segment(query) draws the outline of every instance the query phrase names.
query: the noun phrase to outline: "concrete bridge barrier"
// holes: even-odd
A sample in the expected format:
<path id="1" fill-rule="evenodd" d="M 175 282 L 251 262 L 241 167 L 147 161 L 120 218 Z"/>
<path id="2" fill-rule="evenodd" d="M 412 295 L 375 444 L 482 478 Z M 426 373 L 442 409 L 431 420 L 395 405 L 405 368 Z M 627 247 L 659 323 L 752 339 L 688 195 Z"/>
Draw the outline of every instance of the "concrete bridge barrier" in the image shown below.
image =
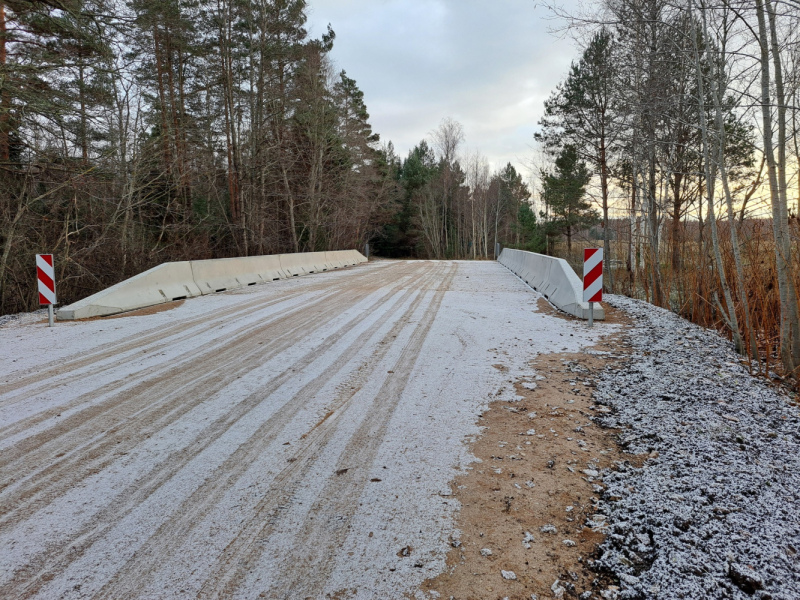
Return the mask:
<path id="1" fill-rule="evenodd" d="M 326 252 L 326 263 L 330 265 L 334 268 L 339 268 L 356 265 L 367 260 L 358 250 L 347 250 L 346 251 L 330 252 Z"/>
<path id="2" fill-rule="evenodd" d="M 345 266 L 345 262 L 342 256 L 343 252 L 325 252 L 325 261 L 329 268 L 333 269 L 342 268 Z"/>
<path id="3" fill-rule="evenodd" d="M 583 286 L 581 280 L 565 260 L 525 251 L 504 248 L 500 254 L 499 261 L 534 289 L 543 295 L 555 306 L 561 310 L 582 319 L 589 319 L 589 303 L 583 301 Z M 594 303 L 594 320 L 605 320 L 604 310 L 599 303 Z"/>
<path id="4" fill-rule="evenodd" d="M 338 251 L 276 255 L 164 263 L 100 292 L 58 310 L 58 320 L 70 320 L 111 315 L 182 299 L 240 288 L 267 282 L 359 264 L 368 260 L 356 250 Z"/>
<path id="5" fill-rule="evenodd" d="M 190 261 L 162 264 L 71 305 L 59 309 L 57 315 L 60 320 L 68 320 L 108 315 L 143 307 L 156 305 L 177 299 L 183 299 L 202 295 L 202 291 L 194 281 Z"/>
<path id="6" fill-rule="evenodd" d="M 279 255 L 281 268 L 291 276 L 297 276 L 305 274 L 321 272 L 334 268 L 327 263 L 325 252 L 311 252 L 313 253 L 291 254 L 285 254 Z M 350 251 L 339 251 L 331 254 L 344 254 Z"/>

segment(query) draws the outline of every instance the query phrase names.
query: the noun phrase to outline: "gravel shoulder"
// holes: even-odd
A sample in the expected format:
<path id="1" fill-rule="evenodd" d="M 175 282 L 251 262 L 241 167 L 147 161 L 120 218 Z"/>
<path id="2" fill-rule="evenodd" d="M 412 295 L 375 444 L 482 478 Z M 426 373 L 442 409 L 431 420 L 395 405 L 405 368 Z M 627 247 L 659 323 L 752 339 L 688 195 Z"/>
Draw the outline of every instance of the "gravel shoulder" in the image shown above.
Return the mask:
<path id="1" fill-rule="evenodd" d="M 528 376 L 516 382 L 518 399 L 492 402 L 479 420 L 483 433 L 469 448 L 478 461 L 452 483 L 453 494 L 462 506 L 457 518 L 457 533 L 452 539 L 445 572 L 424 584 L 422 590 L 431 596 L 464 600 L 529 600 L 533 598 L 570 597 L 611 587 L 616 581 L 591 569 L 587 560 L 604 540 L 605 523 L 595 523 L 600 472 L 622 461 L 640 463 L 642 458 L 621 453 L 615 431 L 597 426 L 591 419 L 605 408 L 593 403 L 594 380 L 610 365 L 618 364 L 626 355 L 626 345 L 620 330 L 579 353 L 542 354 L 530 362 Z M 607 309 L 605 327 L 618 322 L 619 311 Z M 558 315 L 542 298 L 538 305 L 542 311 Z M 501 371 L 506 370 L 502 363 L 494 365 Z"/>
<path id="2" fill-rule="evenodd" d="M 612 412 L 595 420 L 600 425 L 621 430 L 619 443 L 626 452 L 650 455 L 643 469 L 622 463 L 602 473 L 605 488 L 597 511 L 607 517 L 609 532 L 594 567 L 619 579 L 620 591 L 606 591 L 607 598 L 675 598 L 793 600 L 800 598 L 800 422 L 798 405 L 784 391 L 750 375 L 730 343 L 713 331 L 704 330 L 671 313 L 645 303 L 618 296 L 606 296 L 607 303 L 630 316 L 629 338 L 632 352 L 628 364 L 610 368 L 598 379 L 595 399 Z"/>
<path id="3" fill-rule="evenodd" d="M 672 313 L 629 298 L 606 295 L 608 314 L 626 327 L 576 354 L 558 353 L 539 356 L 529 364 L 526 376 L 516 382 L 519 398 L 494 402 L 481 417 L 482 435 L 470 447 L 479 462 L 452 483 L 454 495 L 462 504 L 445 572 L 424 583 L 416 598 L 527 600 L 531 598 L 630 599 L 724 599 L 797 600 L 800 596 L 800 429 L 798 404 L 782 389 L 750 374 L 730 343 L 714 331 L 699 328 Z"/>

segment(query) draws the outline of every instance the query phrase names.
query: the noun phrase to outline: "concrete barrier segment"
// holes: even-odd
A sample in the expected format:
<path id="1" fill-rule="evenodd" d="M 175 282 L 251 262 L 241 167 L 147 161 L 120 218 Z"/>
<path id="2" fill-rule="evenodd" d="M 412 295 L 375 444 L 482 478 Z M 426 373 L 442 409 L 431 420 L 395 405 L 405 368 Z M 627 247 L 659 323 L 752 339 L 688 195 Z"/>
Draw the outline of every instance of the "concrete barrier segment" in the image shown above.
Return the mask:
<path id="1" fill-rule="evenodd" d="M 212 294 L 218 292 L 241 288 L 249 283 L 252 278 L 255 282 L 259 279 L 257 274 L 252 273 L 247 258 L 230 258 L 213 260 L 191 261 L 193 278 L 203 294 Z"/>
<path id="2" fill-rule="evenodd" d="M 323 272 L 328 270 L 328 265 L 325 252 L 313 252 L 302 254 L 310 268 L 310 273 Z"/>
<path id="3" fill-rule="evenodd" d="M 58 310 L 58 319 L 63 320 L 71 320 L 110 315 L 180 299 L 199 296 L 203 293 L 193 279 L 191 263 L 187 261 L 162 264 L 111 287 Z"/>
<path id="4" fill-rule="evenodd" d="M 58 310 L 58 320 L 70 320 L 111 315 L 156 305 L 166 302 L 245 287 L 258 284 L 367 262 L 366 258 L 355 250 L 275 255 L 165 263 Z"/>
<path id="5" fill-rule="evenodd" d="M 565 260 L 525 251 L 503 248 L 498 261 L 518 276 L 535 290 L 543 294 L 554 306 L 567 313 L 582 319 L 589 319 L 589 304 L 583 301 L 582 281 Z M 600 304 L 594 303 L 594 320 L 605 320 L 604 310 Z"/>
<path id="6" fill-rule="evenodd" d="M 282 270 L 292 276 L 299 276 L 307 274 L 313 269 L 303 257 L 303 254 L 281 254 L 279 257 Z"/>
<path id="7" fill-rule="evenodd" d="M 330 251 L 325 253 L 325 260 L 331 269 L 335 269 L 342 268 L 345 266 L 343 261 L 341 257 L 341 252 Z"/>
<path id="8" fill-rule="evenodd" d="M 369 261 L 362 253 L 357 250 L 349 250 L 345 252 L 347 252 L 351 257 L 353 261 L 353 265 L 361 264 Z"/>
<path id="9" fill-rule="evenodd" d="M 256 271 L 264 282 L 269 282 L 285 278 L 289 276 L 282 270 L 279 255 L 266 255 L 264 256 L 253 257 L 256 259 Z"/>
<path id="10" fill-rule="evenodd" d="M 351 266 L 368 261 L 358 250 L 343 250 L 341 251 L 326 252 L 326 260 L 332 263 L 338 268 Z"/>

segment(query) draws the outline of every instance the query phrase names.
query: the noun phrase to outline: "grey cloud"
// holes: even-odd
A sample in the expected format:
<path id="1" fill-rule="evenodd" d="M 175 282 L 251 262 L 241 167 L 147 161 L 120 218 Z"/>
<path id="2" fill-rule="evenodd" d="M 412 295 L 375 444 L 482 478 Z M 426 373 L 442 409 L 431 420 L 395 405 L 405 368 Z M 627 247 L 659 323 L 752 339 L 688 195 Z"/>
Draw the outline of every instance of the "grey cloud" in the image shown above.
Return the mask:
<path id="1" fill-rule="evenodd" d="M 468 147 L 482 151 L 497 168 L 510 161 L 520 167 L 529 154 L 536 123 L 542 114 L 544 100 L 564 76 L 578 52 L 571 41 L 556 38 L 547 31 L 553 26 L 547 11 L 528 0 L 311 0 L 309 26 L 312 35 L 319 35 L 330 22 L 337 35 L 332 57 L 359 85 L 364 92 L 374 129 L 387 141 L 393 141 L 400 155 L 404 155 L 448 115 L 464 124 Z"/>

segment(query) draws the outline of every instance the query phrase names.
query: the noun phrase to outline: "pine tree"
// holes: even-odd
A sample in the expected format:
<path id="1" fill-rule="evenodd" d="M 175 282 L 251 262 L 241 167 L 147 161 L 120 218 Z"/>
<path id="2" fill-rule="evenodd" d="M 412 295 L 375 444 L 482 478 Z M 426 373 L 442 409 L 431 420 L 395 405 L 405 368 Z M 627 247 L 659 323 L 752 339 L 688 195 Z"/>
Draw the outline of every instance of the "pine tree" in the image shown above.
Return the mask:
<path id="1" fill-rule="evenodd" d="M 575 232 L 596 224 L 599 216 L 586 198 L 586 188 L 592 176 L 584 163 L 580 160 L 576 148 L 568 144 L 561 151 L 555 161 L 555 168 L 553 172 L 543 174 L 543 197 L 549 208 L 551 217 L 548 224 L 552 233 L 558 233 L 566 236 L 568 253 L 572 248 L 572 236 Z"/>
<path id="2" fill-rule="evenodd" d="M 528 202 L 531 196 L 530 190 L 523 180 L 522 175 L 518 173 L 511 163 L 508 163 L 498 177 L 499 181 L 498 198 L 496 210 L 496 223 L 503 221 L 505 216 L 519 219 L 523 212 L 523 207 L 530 209 Z M 521 228 L 517 228 L 512 232 L 510 226 L 505 236 L 505 244 L 526 245 L 520 237 Z M 510 238 L 513 233 L 515 239 Z M 533 217 L 535 222 L 535 214 Z"/>
<path id="3" fill-rule="evenodd" d="M 560 151 L 565 145 L 573 145 L 580 157 L 588 162 L 600 179 L 600 203 L 602 207 L 606 272 L 610 274 L 610 245 L 608 236 L 609 202 L 609 188 L 613 157 L 620 132 L 618 124 L 621 117 L 619 108 L 620 96 L 614 91 L 618 75 L 613 34 L 607 29 L 602 27 L 590 40 L 579 61 L 573 64 L 566 79 L 545 103 L 545 115 L 540 122 L 543 130 L 535 136 L 553 153 Z"/>

